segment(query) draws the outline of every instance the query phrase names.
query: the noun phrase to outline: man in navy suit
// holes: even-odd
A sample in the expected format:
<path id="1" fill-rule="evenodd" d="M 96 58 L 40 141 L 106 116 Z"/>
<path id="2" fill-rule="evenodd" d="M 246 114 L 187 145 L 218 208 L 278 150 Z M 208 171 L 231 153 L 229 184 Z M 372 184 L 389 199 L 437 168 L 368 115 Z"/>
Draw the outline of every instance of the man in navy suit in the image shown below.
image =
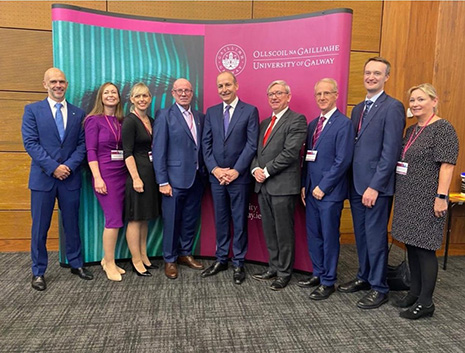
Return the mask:
<path id="1" fill-rule="evenodd" d="M 394 191 L 395 169 L 401 151 L 403 130 L 405 126 L 405 111 L 401 102 L 384 93 L 384 87 L 390 73 L 390 64 L 386 59 L 379 57 L 369 58 L 364 67 L 364 85 L 367 92 L 366 100 L 353 108 L 351 117 L 356 133 L 349 194 L 359 262 L 359 268 L 356 278 L 338 287 L 339 292 L 351 293 L 363 290 L 372 289 L 356 303 L 358 307 L 364 309 L 370 309 L 377 308 L 388 301 L 387 268 L 387 227 L 389 219 Z"/>
<path id="2" fill-rule="evenodd" d="M 192 257 L 192 249 L 200 218 L 201 201 L 204 189 L 202 174 L 204 168 L 201 150 L 201 139 L 204 115 L 192 108 L 191 103 L 193 96 L 192 86 L 188 80 L 181 78 L 173 82 L 172 95 L 176 103 L 166 109 L 157 111 L 153 128 L 153 163 L 156 177 L 162 197 L 162 212 L 164 228 L 163 233 L 163 255 L 165 262 L 165 275 L 171 279 L 176 279 L 178 275 L 177 263 L 199 270 L 205 267 Z"/>
<path id="3" fill-rule="evenodd" d="M 348 179 L 347 171 L 351 164 L 353 154 L 355 133 L 351 121 L 337 109 L 338 88 L 335 80 L 326 77 L 315 84 L 315 98 L 321 112 L 319 117 L 310 122 L 308 128 L 305 160 L 302 175 L 302 185 L 301 194 L 302 200 L 306 207 L 306 223 L 308 247 L 313 267 L 313 276 L 306 280 L 299 281 L 298 286 L 305 288 L 318 286 L 310 295 L 310 299 L 317 300 L 327 299 L 335 290 L 335 285 L 337 274 L 337 268 L 340 246 L 339 242 L 340 234 L 339 228 L 343 203 L 348 195 Z"/>
<path id="4" fill-rule="evenodd" d="M 44 277 L 48 261 L 46 245 L 47 234 L 50 227 L 55 201 L 57 199 L 62 218 L 66 248 L 66 255 L 71 268 L 71 272 L 86 280 L 90 280 L 94 277 L 83 265 L 81 254 L 81 243 L 78 223 L 79 219 L 79 204 L 81 181 L 80 166 L 85 156 L 86 151 L 82 124 L 85 114 L 82 110 L 72 105 L 65 100 L 65 94 L 68 84 L 64 73 L 56 68 L 50 68 L 45 72 L 43 86 L 48 92 L 48 99 L 27 105 L 24 112 L 22 126 L 22 132 L 24 147 L 32 159 L 29 180 L 29 187 L 31 195 L 32 230 L 31 235 L 32 287 L 39 291 L 47 289 Z"/>
<path id="5" fill-rule="evenodd" d="M 289 85 L 284 80 L 276 80 L 269 85 L 267 91 L 268 101 L 273 115 L 261 122 L 258 150 L 251 166 L 251 172 L 255 179 L 255 191 L 258 195 L 263 227 L 264 235 L 269 255 L 269 266 L 267 270 L 261 273 L 254 274 L 253 278 L 260 281 L 266 281 L 274 279 L 270 286 L 271 290 L 277 291 L 285 288 L 290 281 L 293 269 L 295 240 L 294 223 L 294 212 L 301 188 L 300 152 L 306 136 L 307 122 L 305 116 L 293 111 L 288 107 L 292 96 Z"/>
<path id="6" fill-rule="evenodd" d="M 215 210 L 215 221 L 217 248 L 216 253 L 216 262 L 202 273 L 202 277 L 212 276 L 227 269 L 228 258 L 231 234 L 230 229 L 230 221 L 232 217 L 233 229 L 233 257 L 232 261 L 234 269 L 233 278 L 234 283 L 240 284 L 245 280 L 244 261 L 247 250 L 247 232 L 248 208 L 251 177 L 249 173 L 249 166 L 257 150 L 258 128 L 258 111 L 256 107 L 245 103 L 238 99 L 237 92 L 239 86 L 235 76 L 230 72 L 222 72 L 217 77 L 217 85 L 218 93 L 223 102 L 208 109 L 206 115 L 202 143 L 203 153 L 206 166 L 209 173 Z"/>

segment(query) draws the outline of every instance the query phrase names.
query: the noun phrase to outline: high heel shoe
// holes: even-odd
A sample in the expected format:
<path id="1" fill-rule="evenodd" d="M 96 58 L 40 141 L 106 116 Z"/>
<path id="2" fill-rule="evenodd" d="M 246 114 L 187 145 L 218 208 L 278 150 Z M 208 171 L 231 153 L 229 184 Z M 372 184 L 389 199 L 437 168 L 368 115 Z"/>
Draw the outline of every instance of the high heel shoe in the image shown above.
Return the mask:
<path id="1" fill-rule="evenodd" d="M 150 262 L 150 265 L 148 265 L 144 263 L 144 265 L 146 268 L 147 269 L 159 269 L 159 266 Z"/>
<path id="2" fill-rule="evenodd" d="M 107 269 L 105 262 L 102 259 L 103 263 L 101 261 L 102 268 L 104 272 L 105 272 L 108 279 L 112 281 L 118 281 L 116 282 L 122 281 L 122 278 L 121 273 L 118 272 L 118 271 L 115 273 L 110 273 Z"/>
<path id="3" fill-rule="evenodd" d="M 137 270 L 131 260 L 131 264 L 133 271 L 134 272 L 139 276 L 145 277 L 149 277 L 153 275 L 148 271 L 147 270 L 144 272 L 140 272 Z"/>
<path id="4" fill-rule="evenodd" d="M 116 268 L 119 273 L 121 274 L 125 274 L 127 272 L 124 269 L 115 264 Z M 101 261 L 101 265 L 103 268 L 107 265 L 106 264 L 104 257 Z"/>

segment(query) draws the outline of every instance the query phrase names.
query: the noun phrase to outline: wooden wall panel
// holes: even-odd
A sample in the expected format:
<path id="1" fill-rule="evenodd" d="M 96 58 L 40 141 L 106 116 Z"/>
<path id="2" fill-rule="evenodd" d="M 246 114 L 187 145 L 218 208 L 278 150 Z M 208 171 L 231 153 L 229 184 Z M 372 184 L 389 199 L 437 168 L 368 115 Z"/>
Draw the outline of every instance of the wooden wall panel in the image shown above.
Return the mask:
<path id="1" fill-rule="evenodd" d="M 209 20 L 246 19 L 252 18 L 252 1 L 216 1 L 214 2 L 208 1 L 139 1 L 135 2 L 131 1 L 118 1 L 108 0 L 108 11 L 134 15 L 156 17 L 178 19 Z"/>
<path id="2" fill-rule="evenodd" d="M 253 18 L 260 18 L 277 17 L 316 12 L 330 9 L 341 8 L 351 8 L 353 12 L 352 50 L 357 51 L 364 51 L 379 52 L 380 35 L 381 27 L 380 25 L 382 13 L 382 1 L 253 1 Z"/>
<path id="3" fill-rule="evenodd" d="M 22 153 L 10 153 L 0 152 L 0 173 L 1 177 L 0 190 L 0 210 L 25 210 L 30 209 L 30 193 L 28 187 L 28 181 L 30 165 L 31 160 L 29 156 L 26 152 Z"/>
<path id="4" fill-rule="evenodd" d="M 51 32 L 41 31 L 10 29 L 0 28 L 0 48 L 8 48 L 8 50 L 3 50 L 1 55 L 0 68 L 2 75 L 0 82 L 0 90 L 15 91 L 45 91 L 42 84 L 44 72 L 53 65 L 52 52 L 52 39 Z"/>
<path id="5" fill-rule="evenodd" d="M 436 87 L 439 97 L 439 115 L 449 120 L 455 128 L 459 136 L 460 146 L 459 156 L 451 186 L 451 192 L 460 192 L 460 173 L 465 172 L 465 122 L 463 110 L 464 92 L 463 84 L 465 80 L 465 2 L 441 2 L 439 6 L 438 31 L 436 45 L 436 59 L 434 69 L 433 85 Z M 465 232 L 462 232 L 462 242 L 465 242 Z"/>
<path id="6" fill-rule="evenodd" d="M 16 240 L 4 239 L 0 239 L 0 252 L 30 252 L 30 239 L 22 239 Z M 48 239 L 47 244 L 47 251 L 59 251 L 59 242 L 58 238 L 54 239 Z"/>
<path id="7" fill-rule="evenodd" d="M 55 3 L 66 4 L 101 10 L 106 11 L 106 1 L 60 1 L 0 1 L 0 27 L 19 28 L 41 30 L 51 30 L 52 25 L 51 18 L 51 5 Z"/>
<path id="8" fill-rule="evenodd" d="M 0 211 L 0 229 L 3 229 L 2 239 L 15 240 L 30 240 L 31 228 L 32 221 L 31 214 L 29 210 L 23 211 Z M 48 235 L 48 239 L 58 239 L 58 212 L 56 209 L 53 213 L 51 226 Z"/>

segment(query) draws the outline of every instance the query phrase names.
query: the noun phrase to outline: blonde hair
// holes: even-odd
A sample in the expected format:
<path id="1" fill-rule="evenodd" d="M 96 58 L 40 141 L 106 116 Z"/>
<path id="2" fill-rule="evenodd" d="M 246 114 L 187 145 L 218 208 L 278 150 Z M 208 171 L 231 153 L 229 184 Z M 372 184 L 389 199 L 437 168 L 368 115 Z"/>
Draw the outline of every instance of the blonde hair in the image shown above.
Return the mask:
<path id="1" fill-rule="evenodd" d="M 438 99 L 437 91 L 436 90 L 432 84 L 428 83 L 422 83 L 422 84 L 411 87 L 408 91 L 408 95 L 409 99 L 414 90 L 420 90 L 427 95 L 432 99 Z M 433 108 L 433 112 L 436 114 L 438 110 L 438 105 L 437 105 Z"/>
<path id="2" fill-rule="evenodd" d="M 267 90 L 267 94 L 273 86 L 277 85 L 281 85 L 285 88 L 286 92 L 286 94 L 291 94 L 291 90 L 289 85 L 283 80 L 276 80 L 272 82 L 271 82 L 268 87 Z"/>
<path id="3" fill-rule="evenodd" d="M 104 109 L 103 98 L 102 100 L 103 93 L 106 88 L 107 87 L 111 85 L 115 87 L 116 88 L 119 100 L 115 110 L 115 117 L 120 121 L 122 120 L 124 116 L 121 101 L 121 97 L 120 92 L 117 86 L 111 82 L 104 82 L 106 83 L 102 84 L 98 90 L 94 106 L 90 113 L 87 115 L 86 119 L 90 116 L 100 115 L 104 115 Z"/>
<path id="4" fill-rule="evenodd" d="M 333 92 L 336 93 L 338 92 L 338 87 L 337 83 L 334 79 L 330 78 L 324 78 L 316 82 L 315 87 L 314 85 L 314 89 L 315 91 L 318 85 L 319 84 L 323 82 L 331 84 L 333 88 Z"/>
<path id="5" fill-rule="evenodd" d="M 129 96 L 131 98 L 140 94 L 147 93 L 152 99 L 152 95 L 148 87 L 145 83 L 141 82 L 139 82 L 135 84 L 131 88 Z M 130 108 L 130 112 L 134 112 L 135 107 L 134 104 L 131 104 Z"/>

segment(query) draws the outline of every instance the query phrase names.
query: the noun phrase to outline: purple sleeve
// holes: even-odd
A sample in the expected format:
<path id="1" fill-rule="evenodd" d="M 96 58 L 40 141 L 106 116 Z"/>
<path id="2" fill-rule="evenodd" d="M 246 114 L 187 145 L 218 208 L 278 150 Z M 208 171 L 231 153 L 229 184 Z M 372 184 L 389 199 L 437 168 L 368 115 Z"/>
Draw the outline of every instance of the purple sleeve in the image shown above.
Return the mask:
<path id="1" fill-rule="evenodd" d="M 89 116 L 85 121 L 84 128 L 85 126 L 85 141 L 87 153 L 87 158 L 89 162 L 98 160 L 98 145 L 99 127 L 97 123 L 97 116 Z"/>

